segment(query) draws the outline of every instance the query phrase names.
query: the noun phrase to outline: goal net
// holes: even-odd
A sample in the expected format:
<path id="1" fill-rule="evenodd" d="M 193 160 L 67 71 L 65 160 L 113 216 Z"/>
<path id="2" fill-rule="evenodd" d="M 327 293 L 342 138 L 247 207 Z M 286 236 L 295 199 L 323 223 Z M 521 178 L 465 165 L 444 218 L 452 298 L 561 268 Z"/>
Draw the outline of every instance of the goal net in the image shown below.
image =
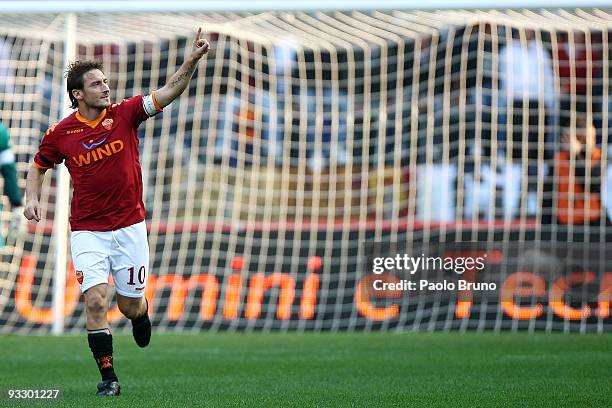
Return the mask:
<path id="1" fill-rule="evenodd" d="M 77 19 L 77 58 L 102 60 L 114 101 L 160 88 L 181 65 L 198 25 L 212 44 L 185 93 L 159 115 L 140 126 L 139 137 L 151 262 L 146 292 L 156 330 L 522 330 L 609 331 L 612 273 L 607 272 L 609 199 L 607 153 L 611 103 L 609 96 L 611 17 L 608 10 L 538 11 L 437 11 L 221 14 L 78 14 Z M 64 15 L 0 15 L 0 120 L 10 131 L 21 187 L 44 130 L 62 118 L 63 91 Z M 47 333 L 51 328 L 55 243 L 52 237 L 56 200 L 56 171 L 48 172 L 42 195 L 43 221 L 29 224 L 25 235 L 9 230 L 10 206 L 3 196 L 2 234 L 7 238 L 0 257 L 0 333 Z M 82 332 L 86 319 L 72 264 L 66 265 L 65 331 Z M 109 319 L 115 331 L 127 328 L 113 301 Z M 577 139 L 584 156 L 567 153 Z"/>

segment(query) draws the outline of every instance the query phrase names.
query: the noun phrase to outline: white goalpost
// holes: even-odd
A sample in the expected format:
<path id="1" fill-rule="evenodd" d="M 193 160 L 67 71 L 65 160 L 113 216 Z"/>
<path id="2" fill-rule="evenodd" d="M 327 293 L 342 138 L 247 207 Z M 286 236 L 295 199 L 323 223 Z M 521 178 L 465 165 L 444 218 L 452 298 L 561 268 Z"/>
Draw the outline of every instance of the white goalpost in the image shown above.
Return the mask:
<path id="1" fill-rule="evenodd" d="M 605 259 L 567 260 L 571 240 L 583 253 L 608 241 L 605 215 L 570 225 L 559 222 L 562 207 L 555 162 L 564 130 L 578 131 L 583 117 L 594 123 L 605 177 L 610 120 L 610 10 L 594 0 L 580 9 L 532 9 L 533 2 L 513 3 L 512 10 L 495 10 L 493 2 L 467 2 L 461 11 L 448 2 L 436 1 L 411 8 L 400 1 L 354 2 L 348 12 L 344 2 L 293 2 L 282 10 L 269 11 L 271 2 L 176 2 L 161 9 L 143 9 L 145 2 L 57 2 L 36 7 L 28 1 L 0 6 L 0 121 L 9 128 L 18 162 L 21 187 L 44 130 L 71 112 L 65 97 L 64 67 L 75 58 L 101 60 L 115 101 L 160 88 L 181 64 L 194 30 L 201 25 L 212 45 L 185 93 L 157 117 L 142 124 L 139 133 L 152 272 L 146 289 L 157 331 L 223 330 L 480 330 L 609 331 L 612 283 Z M 47 179 L 42 194 L 43 219 L 0 252 L 0 333 L 80 332 L 86 320 L 68 249 L 69 177 L 58 166 Z M 380 275 L 372 274 L 372 259 L 398 253 L 457 258 L 486 254 L 490 262 L 482 273 L 470 269 L 463 276 L 469 282 L 496 283 L 492 290 L 407 291 L 375 288 L 375 279 L 394 284 L 412 277 L 395 267 Z M 419 273 L 424 280 L 457 282 L 458 275 L 439 270 Z M 109 317 L 114 330 L 126 329 L 114 302 Z M 610 203 L 611 188 L 600 186 L 603 205 Z M 564 1 L 535 3 L 535 7 L 571 6 Z M 591 174 L 572 175 L 591 184 Z"/>

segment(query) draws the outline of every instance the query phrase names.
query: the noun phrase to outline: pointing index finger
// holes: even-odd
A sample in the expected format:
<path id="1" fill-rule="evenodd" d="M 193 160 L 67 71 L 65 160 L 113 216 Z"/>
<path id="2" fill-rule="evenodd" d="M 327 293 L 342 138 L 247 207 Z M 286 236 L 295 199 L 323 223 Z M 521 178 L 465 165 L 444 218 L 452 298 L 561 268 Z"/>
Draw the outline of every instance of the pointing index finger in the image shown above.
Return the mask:
<path id="1" fill-rule="evenodd" d="M 202 30 L 201 31 L 201 27 L 198 27 L 198 30 L 196 36 L 196 42 L 200 39 L 200 35 Z"/>

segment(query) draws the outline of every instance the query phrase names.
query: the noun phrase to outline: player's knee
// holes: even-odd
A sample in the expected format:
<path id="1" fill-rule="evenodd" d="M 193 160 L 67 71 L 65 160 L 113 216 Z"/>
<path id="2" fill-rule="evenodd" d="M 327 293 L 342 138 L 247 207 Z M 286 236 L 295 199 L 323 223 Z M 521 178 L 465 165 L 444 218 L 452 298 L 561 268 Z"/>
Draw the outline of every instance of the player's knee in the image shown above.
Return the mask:
<path id="1" fill-rule="evenodd" d="M 129 319 L 134 319 L 138 317 L 139 305 L 130 303 L 131 304 L 121 304 L 119 305 L 119 309 L 122 314 Z"/>
<path id="2" fill-rule="evenodd" d="M 93 294 L 88 296 L 86 301 L 86 305 L 88 313 L 93 314 L 97 314 L 106 313 L 108 307 L 107 303 L 106 298 L 98 294 Z"/>

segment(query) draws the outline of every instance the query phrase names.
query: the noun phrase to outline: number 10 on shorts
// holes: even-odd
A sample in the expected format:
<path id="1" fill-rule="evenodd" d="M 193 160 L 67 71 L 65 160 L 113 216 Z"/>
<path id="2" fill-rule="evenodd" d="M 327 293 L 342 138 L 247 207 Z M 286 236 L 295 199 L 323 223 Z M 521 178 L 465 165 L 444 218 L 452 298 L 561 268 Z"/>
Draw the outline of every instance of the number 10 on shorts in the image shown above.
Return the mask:
<path id="1" fill-rule="evenodd" d="M 146 275 L 146 269 L 144 265 L 138 269 L 138 271 L 137 278 L 140 285 L 141 283 L 141 285 L 145 283 Z M 128 267 L 129 277 L 129 281 L 126 283 L 129 285 L 135 285 L 135 267 L 130 267 L 129 269 Z"/>

